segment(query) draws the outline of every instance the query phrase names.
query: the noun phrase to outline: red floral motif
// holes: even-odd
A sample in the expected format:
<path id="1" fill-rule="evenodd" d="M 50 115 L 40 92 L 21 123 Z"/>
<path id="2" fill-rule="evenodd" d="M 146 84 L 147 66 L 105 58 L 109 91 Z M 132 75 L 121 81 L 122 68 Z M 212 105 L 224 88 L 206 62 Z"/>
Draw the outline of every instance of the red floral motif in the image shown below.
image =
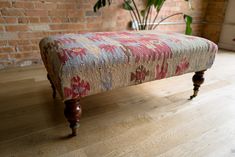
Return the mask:
<path id="1" fill-rule="evenodd" d="M 74 58 L 78 56 L 82 57 L 80 58 L 83 59 L 83 56 L 86 55 L 86 49 L 84 48 L 72 48 L 70 49 L 62 49 L 62 53 L 61 51 L 58 55 L 61 62 L 61 63 L 65 64 L 69 59 L 70 58 Z"/>
<path id="2" fill-rule="evenodd" d="M 117 32 L 98 32 L 100 33 L 96 33 L 96 34 L 104 36 L 112 36 L 117 34 Z"/>
<path id="3" fill-rule="evenodd" d="M 60 38 L 62 39 L 57 39 L 55 42 L 60 45 L 68 44 L 73 43 L 77 42 L 76 41 L 75 39 L 71 38 Z"/>
<path id="4" fill-rule="evenodd" d="M 73 90 L 71 89 L 72 88 L 64 87 L 64 95 L 66 98 L 73 97 L 74 97 L 73 94 Z"/>
<path id="5" fill-rule="evenodd" d="M 137 84 L 142 83 L 145 79 L 145 77 L 149 75 L 149 70 L 145 70 L 147 69 L 142 65 L 137 68 L 135 73 L 131 73 L 131 81 L 133 81 L 134 80 Z"/>
<path id="6" fill-rule="evenodd" d="M 179 64 L 177 65 L 175 73 L 176 75 L 180 75 L 184 73 L 189 67 L 189 63 L 186 58 L 183 58 Z"/>
<path id="7" fill-rule="evenodd" d="M 196 38 L 191 36 L 185 36 L 186 39 L 192 40 L 196 40 Z"/>
<path id="8" fill-rule="evenodd" d="M 157 65 L 155 69 L 155 79 L 162 79 L 166 77 L 168 70 L 168 63 L 164 63 L 166 62 L 164 61 L 161 66 L 158 64 Z"/>
<path id="9" fill-rule="evenodd" d="M 62 52 L 58 53 L 58 57 L 59 57 L 61 63 L 63 64 L 67 63 L 66 62 L 69 58 L 66 52 L 63 50 Z"/>
<path id="10" fill-rule="evenodd" d="M 142 37 L 138 39 L 140 42 L 148 42 L 154 40 L 159 40 L 154 37 Z"/>
<path id="11" fill-rule="evenodd" d="M 179 43 L 179 45 L 182 41 L 180 39 L 176 38 L 172 38 L 168 39 L 168 40 L 175 43 Z"/>
<path id="12" fill-rule="evenodd" d="M 90 87 L 89 83 L 83 80 L 81 80 L 79 76 L 75 76 L 77 77 L 73 77 L 71 80 L 71 82 L 70 87 L 72 88 L 66 87 L 64 87 L 64 96 L 67 98 L 71 98 L 69 97 L 74 98 L 81 97 L 87 95 L 87 92 L 90 91 Z"/>
<path id="13" fill-rule="evenodd" d="M 71 53 L 71 57 L 81 56 L 80 57 L 82 58 L 85 54 L 86 56 L 86 49 L 84 48 L 71 48 L 72 52 Z"/>
<path id="14" fill-rule="evenodd" d="M 113 52 L 111 53 L 115 52 L 116 46 L 114 45 L 110 45 L 102 44 L 98 46 L 100 47 L 99 48 L 103 49 L 107 52 Z"/>
<path id="15" fill-rule="evenodd" d="M 163 59 L 161 58 L 167 59 L 172 57 L 172 53 L 170 47 L 166 44 L 162 42 L 158 42 L 160 41 L 157 39 L 155 39 L 143 37 L 144 38 L 134 39 L 128 39 L 122 40 L 124 39 L 119 40 L 125 47 L 129 49 L 133 56 L 135 56 L 135 62 L 138 63 L 139 63 L 142 58 L 144 62 L 145 61 L 149 61 L 152 57 L 152 61 L 154 61 L 157 59 Z M 150 44 L 152 45 L 152 48 L 150 48 L 145 45 Z M 131 43 L 135 43 L 136 44 L 131 44 Z"/>
<path id="16" fill-rule="evenodd" d="M 92 36 L 88 37 L 87 38 L 93 41 L 102 41 L 103 40 L 102 36 L 96 35 L 98 34 L 93 34 Z"/>
<path id="17" fill-rule="evenodd" d="M 129 32 L 118 32 L 118 34 L 123 35 L 130 36 L 133 35 Z"/>
<path id="18" fill-rule="evenodd" d="M 135 57 L 135 62 L 138 63 L 139 63 L 142 57 L 143 61 L 149 60 L 151 56 L 150 55 L 152 50 L 147 48 L 147 47 L 143 45 L 139 45 L 137 46 L 126 46 L 131 52 Z"/>
<path id="19" fill-rule="evenodd" d="M 118 41 L 124 44 L 127 43 L 135 43 L 137 41 L 131 38 L 121 38 L 119 39 L 118 40 Z"/>
<path id="20" fill-rule="evenodd" d="M 172 52 L 169 46 L 163 43 L 159 43 L 161 44 L 156 44 L 154 50 L 155 54 L 155 58 L 156 56 L 158 60 L 163 59 L 167 59 L 172 58 Z"/>

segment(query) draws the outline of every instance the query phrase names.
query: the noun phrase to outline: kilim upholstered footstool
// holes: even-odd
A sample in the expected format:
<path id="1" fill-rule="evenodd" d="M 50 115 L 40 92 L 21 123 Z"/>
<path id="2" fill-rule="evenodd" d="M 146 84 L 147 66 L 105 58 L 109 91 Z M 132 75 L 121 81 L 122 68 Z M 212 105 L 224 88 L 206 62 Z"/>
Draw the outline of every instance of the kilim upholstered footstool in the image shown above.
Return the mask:
<path id="1" fill-rule="evenodd" d="M 194 93 L 191 97 L 191 99 L 197 95 L 200 86 L 204 80 L 203 75 L 206 70 L 212 66 L 216 53 L 218 50 L 217 45 L 207 39 L 175 33 L 162 33 L 155 31 L 127 31 L 123 32 L 103 32 L 59 35 L 45 38 L 40 42 L 41 55 L 48 73 L 48 78 L 53 89 L 53 97 L 55 97 L 57 91 L 66 105 L 65 110 L 65 114 L 70 124 L 72 131 L 72 135 L 76 135 L 76 129 L 80 120 L 82 111 L 79 101 L 82 97 L 118 88 L 166 78 L 192 72 L 196 72 L 193 77 L 194 87 Z"/>

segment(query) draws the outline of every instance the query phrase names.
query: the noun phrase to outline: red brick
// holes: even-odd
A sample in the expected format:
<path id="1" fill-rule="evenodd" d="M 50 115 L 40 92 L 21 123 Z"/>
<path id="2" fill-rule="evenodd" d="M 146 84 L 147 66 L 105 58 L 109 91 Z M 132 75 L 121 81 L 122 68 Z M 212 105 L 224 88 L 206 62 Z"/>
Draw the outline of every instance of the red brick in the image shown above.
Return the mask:
<path id="1" fill-rule="evenodd" d="M 70 23 L 75 23 L 79 22 L 79 23 L 87 21 L 83 18 L 81 17 L 70 17 L 69 20 Z"/>
<path id="2" fill-rule="evenodd" d="M 18 19 L 18 23 L 21 24 L 29 23 L 29 19 L 26 17 L 19 17 Z"/>
<path id="3" fill-rule="evenodd" d="M 32 39 L 31 42 L 32 44 L 37 45 L 38 45 L 41 39 Z M 50 32 L 47 34 L 50 35 Z"/>
<path id="4" fill-rule="evenodd" d="M 38 17 L 48 16 L 48 11 L 44 10 L 26 10 L 26 14 L 25 12 L 26 16 L 40 16 Z"/>
<path id="5" fill-rule="evenodd" d="M 49 11 L 48 15 L 49 13 L 49 16 L 54 16 L 59 17 L 57 16 L 62 17 L 60 16 L 65 17 L 69 14 L 68 13 L 67 11 L 56 10 L 52 10 L 54 11 Z"/>
<path id="6" fill-rule="evenodd" d="M 40 21 L 38 17 L 30 17 L 28 18 L 30 23 L 40 23 Z"/>
<path id="7" fill-rule="evenodd" d="M 47 32 L 21 32 L 17 35 L 19 35 L 19 38 L 24 39 L 40 39 L 44 37 L 48 36 L 49 33 Z"/>
<path id="8" fill-rule="evenodd" d="M 32 47 L 32 45 L 20 45 L 22 46 L 17 46 L 18 51 L 29 51 L 33 50 Z"/>
<path id="9" fill-rule="evenodd" d="M 43 23 L 50 23 L 51 21 L 49 17 L 40 17 L 40 22 Z"/>
<path id="10" fill-rule="evenodd" d="M 0 25 L 0 31 L 4 31 L 4 27 Z"/>
<path id="11" fill-rule="evenodd" d="M 7 8 L 5 8 L 1 10 L 2 15 L 5 16 L 23 16 L 24 14 L 23 15 L 24 10 L 20 9 L 10 8 L 5 9 Z"/>
<path id="12" fill-rule="evenodd" d="M 35 2 L 37 3 L 34 3 L 35 7 L 35 9 L 49 10 L 52 10 L 57 8 L 57 5 L 54 3 L 44 3 L 38 2 L 40 3 Z"/>
<path id="13" fill-rule="evenodd" d="M 24 2 L 18 1 L 20 2 L 16 1 L 18 2 L 12 2 L 12 7 L 17 8 L 21 8 L 34 9 L 34 4 L 31 2 Z"/>
<path id="14" fill-rule="evenodd" d="M 29 30 L 27 25 L 8 25 L 10 26 L 6 26 L 6 31 L 11 32 L 24 31 L 28 31 Z"/>
<path id="15" fill-rule="evenodd" d="M 83 4 L 78 6 L 80 6 L 80 10 L 81 9 L 89 10 L 93 8 L 92 4 Z"/>
<path id="16" fill-rule="evenodd" d="M 0 23 L 5 23 L 5 21 L 3 17 L 0 17 Z"/>
<path id="17" fill-rule="evenodd" d="M 85 24 L 52 24 L 54 25 L 50 25 L 51 30 L 68 30 L 66 29 L 73 30 L 83 30 L 85 26 Z"/>
<path id="18" fill-rule="evenodd" d="M 9 41 L 8 40 L 8 44 L 11 46 L 20 45 L 27 45 L 31 43 L 29 40 L 21 40 L 23 39 L 19 40 L 15 40 L 13 39 Z"/>
<path id="19" fill-rule="evenodd" d="M 11 7 L 11 3 L 8 1 L 3 1 L 5 2 L 0 2 L 0 8 L 2 8 Z"/>
<path id="20" fill-rule="evenodd" d="M 90 23 L 86 25 L 86 29 L 89 30 L 97 30 L 97 31 L 102 27 L 102 23 L 101 22 L 99 23 Z"/>
<path id="21" fill-rule="evenodd" d="M 69 23 L 70 21 L 70 19 L 65 17 L 52 17 L 51 20 L 52 23 Z"/>
<path id="22" fill-rule="evenodd" d="M 4 17 L 5 21 L 5 23 L 9 24 L 13 24 L 17 23 L 17 18 L 15 17 Z"/>
<path id="23" fill-rule="evenodd" d="M 2 54 L 0 50 L 0 58 L 6 60 L 9 58 L 9 53 L 3 53 L 2 51 Z"/>
<path id="24" fill-rule="evenodd" d="M 36 51 L 36 53 L 34 52 L 21 52 L 19 53 L 13 53 L 9 55 L 11 58 L 19 59 L 26 60 L 24 59 L 35 58 L 39 58 L 40 57 L 40 53 L 39 55 Z"/>
<path id="25" fill-rule="evenodd" d="M 7 45 L 7 41 L 5 40 L 0 40 L 0 46 L 2 47 Z"/>
<path id="26" fill-rule="evenodd" d="M 12 47 L 0 47 L 0 52 L 3 53 L 10 53 L 14 52 L 14 48 Z"/>
<path id="27" fill-rule="evenodd" d="M 84 11 L 74 10 L 70 10 L 72 11 L 67 11 L 67 16 L 72 17 L 84 17 L 85 16 L 85 12 Z"/>
<path id="28" fill-rule="evenodd" d="M 57 9 L 76 9 L 76 5 L 69 3 L 71 4 L 57 4 Z"/>

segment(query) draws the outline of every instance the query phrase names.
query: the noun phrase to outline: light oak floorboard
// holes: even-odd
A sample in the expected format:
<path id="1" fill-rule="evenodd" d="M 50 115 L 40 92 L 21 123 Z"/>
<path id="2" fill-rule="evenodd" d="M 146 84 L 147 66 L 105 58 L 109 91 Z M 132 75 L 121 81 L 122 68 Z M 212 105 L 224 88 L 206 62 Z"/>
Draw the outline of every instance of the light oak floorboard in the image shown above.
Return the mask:
<path id="1" fill-rule="evenodd" d="M 64 106 L 61 102 L 59 96 L 53 101 L 50 85 L 46 77 L 46 72 L 43 66 L 10 69 L 0 71 L 0 157 L 8 156 L 31 157 L 43 156 L 48 157 L 58 156 L 65 157 L 151 157 L 235 157 L 235 63 L 235 53 L 220 50 L 216 58 L 215 65 L 205 73 L 206 80 L 200 89 L 199 96 L 192 101 L 187 100 L 192 93 L 192 73 L 181 76 L 151 82 L 136 86 L 118 89 L 84 98 L 81 102 L 83 109 L 83 114 L 78 136 L 71 138 L 66 137 L 70 131 L 63 113 Z"/>

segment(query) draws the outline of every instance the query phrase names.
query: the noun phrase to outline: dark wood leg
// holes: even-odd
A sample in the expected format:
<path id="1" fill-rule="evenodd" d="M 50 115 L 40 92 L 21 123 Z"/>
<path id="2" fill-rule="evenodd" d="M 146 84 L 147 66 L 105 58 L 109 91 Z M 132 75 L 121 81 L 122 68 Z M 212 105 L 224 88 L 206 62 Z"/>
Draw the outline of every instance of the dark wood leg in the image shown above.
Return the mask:
<path id="1" fill-rule="evenodd" d="M 72 129 L 72 136 L 76 136 L 77 134 L 77 129 L 79 126 L 79 122 L 81 117 L 82 111 L 81 106 L 79 100 L 80 99 L 73 99 L 65 101 L 65 105 L 66 105 L 64 110 L 64 114 L 70 124 L 70 128 Z"/>
<path id="2" fill-rule="evenodd" d="M 54 85 L 48 73 L 47 76 L 47 77 L 51 85 L 52 91 L 53 89 L 53 94 L 52 95 L 55 100 L 56 94 L 56 90 Z"/>
<path id="3" fill-rule="evenodd" d="M 194 84 L 193 83 L 194 86 L 194 90 L 193 88 L 194 91 L 194 93 L 191 97 L 190 95 L 190 100 L 191 100 L 195 97 L 197 96 L 199 89 L 201 85 L 201 83 L 202 85 L 204 81 L 204 77 L 203 77 L 205 70 L 203 71 L 195 72 L 195 74 L 192 79 Z"/>

